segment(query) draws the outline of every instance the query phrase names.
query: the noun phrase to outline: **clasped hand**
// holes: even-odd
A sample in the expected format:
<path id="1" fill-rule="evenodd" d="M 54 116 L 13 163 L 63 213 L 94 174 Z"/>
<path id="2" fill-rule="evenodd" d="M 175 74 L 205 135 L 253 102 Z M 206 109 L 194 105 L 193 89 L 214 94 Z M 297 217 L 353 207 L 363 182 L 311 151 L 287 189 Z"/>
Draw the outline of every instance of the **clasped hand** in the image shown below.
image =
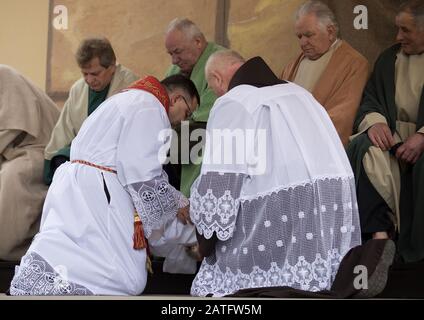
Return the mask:
<path id="1" fill-rule="evenodd" d="M 395 155 L 397 159 L 410 164 L 415 164 L 424 151 L 424 134 L 416 133 L 409 137 L 396 151 Z M 384 123 L 377 123 L 371 127 L 368 131 L 368 135 L 373 145 L 379 148 L 384 151 L 390 150 L 395 143 L 395 140 L 388 125 Z"/>

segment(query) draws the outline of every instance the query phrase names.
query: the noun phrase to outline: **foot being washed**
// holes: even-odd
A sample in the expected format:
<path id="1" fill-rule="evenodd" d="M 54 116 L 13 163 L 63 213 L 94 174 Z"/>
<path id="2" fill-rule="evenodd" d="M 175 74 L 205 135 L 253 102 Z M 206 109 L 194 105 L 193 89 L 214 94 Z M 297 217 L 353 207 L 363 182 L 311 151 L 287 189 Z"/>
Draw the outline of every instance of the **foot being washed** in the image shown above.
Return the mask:
<path id="1" fill-rule="evenodd" d="M 198 244 L 194 244 L 196 245 L 188 246 L 187 245 L 186 250 L 187 254 L 195 260 L 200 262 L 201 260 L 202 262 L 203 258 L 200 253 Z"/>

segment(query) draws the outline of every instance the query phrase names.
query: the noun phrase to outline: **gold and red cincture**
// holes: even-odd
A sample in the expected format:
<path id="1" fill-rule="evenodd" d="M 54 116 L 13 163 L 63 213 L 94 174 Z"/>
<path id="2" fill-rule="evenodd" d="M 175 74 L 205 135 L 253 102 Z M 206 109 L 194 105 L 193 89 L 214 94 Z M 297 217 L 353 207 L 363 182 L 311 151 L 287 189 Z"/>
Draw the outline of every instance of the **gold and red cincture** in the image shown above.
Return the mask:
<path id="1" fill-rule="evenodd" d="M 71 163 L 77 163 L 93 167 L 99 169 L 103 171 L 111 172 L 112 173 L 117 174 L 117 171 L 109 168 L 107 167 L 102 166 L 94 164 L 84 160 L 72 160 Z"/>

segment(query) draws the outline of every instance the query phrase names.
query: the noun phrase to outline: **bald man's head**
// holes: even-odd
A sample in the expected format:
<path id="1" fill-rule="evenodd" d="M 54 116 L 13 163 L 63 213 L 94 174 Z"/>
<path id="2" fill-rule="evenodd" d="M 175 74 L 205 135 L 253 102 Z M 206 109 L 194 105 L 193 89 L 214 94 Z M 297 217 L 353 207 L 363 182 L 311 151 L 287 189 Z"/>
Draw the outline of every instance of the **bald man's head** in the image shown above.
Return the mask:
<path id="1" fill-rule="evenodd" d="M 245 63 L 245 59 L 238 53 L 232 50 L 222 50 L 216 52 L 210 56 L 206 64 L 205 69 L 206 80 L 207 80 L 209 86 L 214 92 L 218 97 L 223 95 L 228 91 L 228 87 L 231 80 L 238 69 Z"/>

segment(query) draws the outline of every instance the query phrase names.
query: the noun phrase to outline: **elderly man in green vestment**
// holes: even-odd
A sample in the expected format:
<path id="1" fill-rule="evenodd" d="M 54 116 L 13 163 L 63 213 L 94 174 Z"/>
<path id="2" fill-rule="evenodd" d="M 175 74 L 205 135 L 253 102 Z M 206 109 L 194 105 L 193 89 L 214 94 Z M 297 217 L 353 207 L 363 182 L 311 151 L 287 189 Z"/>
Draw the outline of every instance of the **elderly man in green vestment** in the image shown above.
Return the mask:
<path id="1" fill-rule="evenodd" d="M 128 69 L 121 65 L 116 63 L 116 57 L 113 49 L 109 41 L 105 38 L 89 38 L 82 41 L 76 55 L 76 59 L 81 71 L 83 77 L 73 84 L 70 90 L 69 96 L 64 106 L 59 119 L 53 131 L 49 142 L 45 150 L 44 180 L 46 184 L 50 185 L 54 173 L 58 166 L 69 160 L 70 146 L 72 141 L 76 136 L 84 120 L 104 101 L 109 97 L 127 87 L 138 79 L 138 76 Z"/>
<path id="2" fill-rule="evenodd" d="M 219 50 L 224 48 L 212 42 L 208 42 L 203 34 L 200 30 L 193 22 L 188 19 L 181 19 L 177 18 L 170 23 L 167 29 L 165 40 L 165 47 L 172 59 L 172 65 L 165 76 L 168 76 L 180 73 L 188 77 L 193 81 L 200 96 L 200 103 L 197 109 L 193 111 L 188 122 L 183 122 L 179 127 L 175 128 L 178 134 L 178 141 L 173 140 L 173 145 L 178 147 L 178 151 L 179 155 L 178 159 L 173 158 L 171 153 L 172 173 L 178 177 L 174 180 L 181 185 L 175 187 L 180 189 L 183 194 L 188 197 L 190 194 L 190 187 L 200 172 L 201 156 L 199 147 L 199 152 L 191 152 L 192 148 L 199 143 L 204 142 L 204 137 L 200 136 L 190 141 L 190 136 L 193 131 L 200 128 L 205 130 L 210 111 L 216 99 L 216 96 L 209 86 L 205 78 L 205 65 L 210 55 Z M 171 176 L 169 180 L 173 180 Z M 195 141 L 199 138 L 200 141 Z"/>
<path id="3" fill-rule="evenodd" d="M 355 123 L 356 136 L 351 137 L 352 141 L 348 148 L 348 152 L 357 180 L 358 201 L 362 231 L 365 238 L 398 238 L 398 249 L 400 257 L 407 262 L 424 260 L 424 89 L 424 2 L 420 0 L 411 0 L 401 6 L 396 19 L 396 24 L 399 29 L 397 36 L 398 44 L 384 51 L 377 60 L 373 73 L 365 89 L 362 102 Z"/>

